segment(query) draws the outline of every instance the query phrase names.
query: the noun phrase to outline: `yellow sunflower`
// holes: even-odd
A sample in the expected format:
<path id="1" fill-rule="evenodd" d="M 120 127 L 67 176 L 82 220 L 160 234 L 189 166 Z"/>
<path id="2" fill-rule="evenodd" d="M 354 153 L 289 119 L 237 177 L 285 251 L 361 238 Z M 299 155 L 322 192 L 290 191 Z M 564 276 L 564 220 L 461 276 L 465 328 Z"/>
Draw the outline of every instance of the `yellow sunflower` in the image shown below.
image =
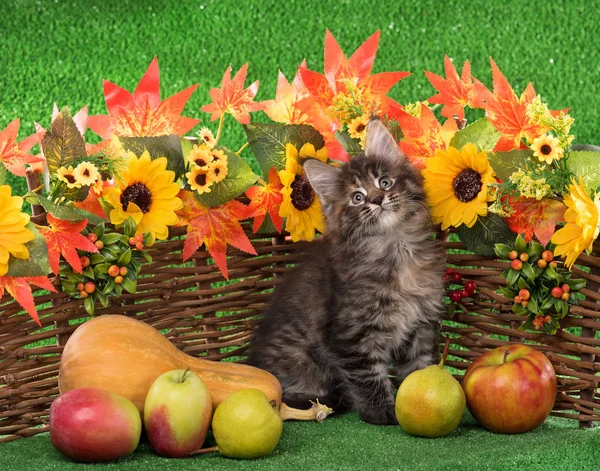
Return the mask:
<path id="1" fill-rule="evenodd" d="M 177 196 L 180 190 L 180 185 L 174 181 L 176 173 L 166 170 L 168 160 L 164 157 L 152 160 L 147 151 L 138 158 L 131 153 L 127 163 L 127 167 L 120 175 L 120 179 L 115 186 L 106 191 L 105 198 L 114 208 L 110 213 L 110 219 L 112 224 L 121 224 L 129 217 L 133 218 L 137 224 L 136 234 L 151 233 L 153 238 L 164 239 L 168 238 L 168 226 L 176 225 L 178 218 L 174 212 L 182 207 L 182 202 Z"/>
<path id="2" fill-rule="evenodd" d="M 192 189 L 196 190 L 199 194 L 208 193 L 211 191 L 210 188 L 214 181 L 214 176 L 213 172 L 211 168 L 207 166 L 208 167 L 196 167 L 186 174 L 187 180 L 190 185 Z"/>
<path id="3" fill-rule="evenodd" d="M 221 150 L 216 149 L 212 149 L 211 151 L 212 161 L 219 161 L 225 164 L 227 164 L 227 155 Z"/>
<path id="4" fill-rule="evenodd" d="M 65 182 L 69 189 L 81 187 L 81 183 L 77 179 L 74 174 L 74 170 L 72 166 L 67 167 L 69 168 L 64 167 L 60 167 L 57 172 L 57 176 L 59 180 Z"/>
<path id="5" fill-rule="evenodd" d="M 207 147 L 202 145 L 194 145 L 192 151 L 188 154 L 187 158 L 189 162 L 195 165 L 200 168 L 207 169 L 209 164 L 212 162 L 213 158 L 211 154 L 211 150 Z"/>
<path id="6" fill-rule="evenodd" d="M 494 200 L 495 196 L 488 186 L 495 183 L 494 172 L 484 152 L 478 152 L 476 146 L 470 143 L 463 147 L 461 152 L 452 146 L 446 150 L 438 150 L 433 158 L 426 159 L 426 167 L 422 172 L 424 179 L 424 185 L 434 224 L 440 223 L 443 230 L 451 226 L 457 227 L 464 223 L 468 227 L 473 227 L 478 217 L 487 215 L 488 209 L 488 202 Z"/>
<path id="7" fill-rule="evenodd" d="M 0 276 L 4 276 L 8 270 L 8 262 L 11 255 L 20 259 L 25 259 L 29 258 L 29 252 L 24 243 L 34 240 L 34 234 L 26 227 L 30 220 L 29 215 L 21 212 L 21 208 L 23 201 L 22 197 L 15 196 L 11 196 L 11 187 L 3 184 L 0 188 Z"/>
<path id="8" fill-rule="evenodd" d="M 564 213 L 566 225 L 555 233 L 551 239 L 552 243 L 557 244 L 554 250 L 555 255 L 566 257 L 565 264 L 570 269 L 577 258 L 584 250 L 589 253 L 592 249 L 593 243 L 599 234 L 600 193 L 597 193 L 593 201 L 588 194 L 581 176 L 578 185 L 574 178 L 569 188 L 569 194 L 564 195 L 564 202 L 568 209 Z"/>
<path id="9" fill-rule="evenodd" d="M 216 160 L 211 163 L 209 167 L 213 181 L 217 183 L 225 179 L 228 173 L 228 169 L 226 161 L 224 162 L 220 160 Z"/>
<path id="10" fill-rule="evenodd" d="M 364 149 L 366 140 L 366 128 L 369 120 L 365 114 L 352 120 L 348 125 L 348 130 L 350 137 L 355 139 L 359 139 L 361 148 Z"/>
<path id="11" fill-rule="evenodd" d="M 83 186 L 93 185 L 101 177 L 97 168 L 94 164 L 90 162 L 84 161 L 77 166 L 74 171 L 74 175 L 77 181 Z"/>
<path id="12" fill-rule="evenodd" d="M 210 149 L 214 148 L 215 142 L 215 138 L 211 130 L 205 127 L 202 127 L 198 133 L 199 139 Z"/>
<path id="13" fill-rule="evenodd" d="M 560 146 L 560 142 L 558 138 L 545 134 L 535 139 L 532 144 L 531 147 L 534 156 L 538 158 L 541 162 L 545 162 L 550 165 L 555 160 L 559 160 L 564 156 L 564 151 Z"/>
<path id="14" fill-rule="evenodd" d="M 294 145 L 287 143 L 286 148 L 286 160 L 285 169 L 278 172 L 283 187 L 281 191 L 283 198 L 279 211 L 279 216 L 286 218 L 286 229 L 290 234 L 294 242 L 303 239 L 310 241 L 315 237 L 315 231 L 324 232 L 324 223 L 320 203 L 308 180 L 301 163 L 308 158 L 314 158 L 323 162 L 327 162 L 327 151 L 325 147 L 316 152 L 314 145 L 308 143 L 303 145 L 299 153 Z"/>

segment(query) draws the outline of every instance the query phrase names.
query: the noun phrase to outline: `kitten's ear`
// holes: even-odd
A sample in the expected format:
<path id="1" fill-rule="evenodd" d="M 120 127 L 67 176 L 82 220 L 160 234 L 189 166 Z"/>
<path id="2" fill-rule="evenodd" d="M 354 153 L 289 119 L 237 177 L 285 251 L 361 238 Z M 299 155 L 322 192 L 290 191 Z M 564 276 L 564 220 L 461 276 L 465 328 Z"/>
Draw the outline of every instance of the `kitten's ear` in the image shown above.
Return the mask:
<path id="1" fill-rule="evenodd" d="M 367 126 L 366 134 L 365 155 L 369 157 L 377 156 L 383 158 L 389 159 L 397 162 L 405 158 L 404 154 L 400 150 L 393 136 L 382 122 L 378 119 L 372 119 Z"/>
<path id="2" fill-rule="evenodd" d="M 305 161 L 303 166 L 309 181 L 319 198 L 322 205 L 327 205 L 335 197 L 338 190 L 338 178 L 341 173 L 341 169 L 321 162 L 315 159 L 309 159 Z"/>

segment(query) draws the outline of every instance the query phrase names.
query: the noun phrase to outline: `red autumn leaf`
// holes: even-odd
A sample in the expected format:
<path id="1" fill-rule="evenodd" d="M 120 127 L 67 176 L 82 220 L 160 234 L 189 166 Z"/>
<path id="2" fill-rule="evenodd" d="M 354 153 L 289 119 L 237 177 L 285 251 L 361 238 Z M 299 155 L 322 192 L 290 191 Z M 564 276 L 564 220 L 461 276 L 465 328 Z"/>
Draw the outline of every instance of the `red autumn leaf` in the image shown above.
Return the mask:
<path id="1" fill-rule="evenodd" d="M 297 103 L 308 96 L 308 92 L 303 82 L 300 73 L 299 69 L 291 85 L 281 71 L 279 71 L 278 83 L 275 100 L 268 100 L 263 102 L 265 107 L 264 111 L 273 121 L 288 124 L 299 124 L 306 123 L 310 118 L 297 107 Z M 306 60 L 301 63 L 300 67 L 306 67 Z"/>
<path id="2" fill-rule="evenodd" d="M 187 226 L 187 233 L 183 253 L 184 261 L 189 258 L 204 244 L 207 250 L 226 279 L 229 279 L 226 261 L 226 252 L 228 244 L 253 255 L 257 254 L 255 250 L 238 221 L 254 216 L 254 212 L 251 208 L 235 200 L 230 201 L 218 207 L 209 207 L 202 205 L 190 191 L 180 191 L 179 196 L 183 202 L 183 209 L 177 212 L 179 219 L 179 226 Z"/>
<path id="3" fill-rule="evenodd" d="M 56 292 L 55 288 L 46 276 L 24 277 L 1 276 L 0 279 L 0 299 L 4 294 L 5 290 L 23 307 L 37 324 L 41 326 L 35 305 L 31 288 L 30 283 L 35 285 L 41 288 L 52 292 Z"/>
<path id="4" fill-rule="evenodd" d="M 556 224 L 564 220 L 564 214 L 567 207 L 561 202 L 553 199 L 545 198 L 539 201 L 532 198 L 523 198 L 516 200 L 509 198 L 509 203 L 514 212 L 510 217 L 506 218 L 507 225 L 514 233 L 523 234 L 526 242 L 530 241 L 534 234 L 544 247 L 549 241 L 554 233 Z"/>
<path id="5" fill-rule="evenodd" d="M 348 83 L 353 83 L 361 92 L 364 98 L 369 104 L 378 105 L 378 112 L 382 115 L 386 115 L 393 106 L 400 106 L 386 95 L 397 82 L 411 74 L 406 72 L 387 72 L 371 75 L 373 65 L 378 47 L 380 32 L 376 32 L 363 43 L 348 59 L 329 30 L 326 30 L 324 57 L 324 74 L 318 73 L 301 66 L 300 73 L 305 86 L 310 96 L 301 100 L 298 104 L 298 108 L 309 116 L 309 123 L 323 135 L 330 158 L 345 161 L 349 161 L 349 156 L 335 138 L 335 133 L 342 128 L 342 124 L 331 110 L 335 97 L 339 95 L 348 94 Z"/>
<path id="6" fill-rule="evenodd" d="M 44 158 L 40 156 L 35 156 L 28 153 L 33 146 L 38 142 L 39 136 L 38 132 L 26 138 L 18 143 L 17 138 L 20 125 L 20 119 L 18 118 L 7 125 L 5 129 L 0 131 L 0 160 L 10 172 L 18 176 L 24 177 L 26 174 L 26 164 L 33 165 L 39 163 L 44 162 Z"/>
<path id="7" fill-rule="evenodd" d="M 519 99 L 511 86 L 494 61 L 490 59 L 492 68 L 493 80 L 493 93 L 487 97 L 485 107 L 487 118 L 502 135 L 494 150 L 501 152 L 507 152 L 512 150 L 525 148 L 521 138 L 525 138 L 530 142 L 548 131 L 548 127 L 533 123 L 527 114 L 527 106 L 532 102 L 536 95 L 533 86 L 530 82 Z"/>
<path id="8" fill-rule="evenodd" d="M 416 167 L 421 169 L 425 167 L 425 159 L 434 156 L 436 150 L 444 150 L 448 148 L 451 139 L 458 129 L 455 120 L 451 118 L 441 125 L 431 110 L 424 104 L 421 105 L 421 117 L 416 117 L 411 115 L 398 108 L 394 108 L 390 114 L 390 117 L 396 120 L 402 129 L 403 137 L 399 144 L 400 148 L 408 158 Z"/>
<path id="9" fill-rule="evenodd" d="M 443 104 L 441 115 L 449 119 L 456 115 L 460 120 L 464 119 L 464 109 L 466 105 L 472 108 L 484 108 L 484 100 L 489 95 L 489 91 L 476 79 L 472 78 L 470 64 L 467 59 L 464 64 L 460 78 L 455 67 L 449 57 L 446 54 L 444 63 L 445 67 L 446 79 L 434 73 L 426 71 L 425 73 L 430 82 L 439 93 L 431 97 L 428 101 L 434 104 Z"/>
<path id="10" fill-rule="evenodd" d="M 86 199 L 80 202 L 74 202 L 74 205 L 78 208 L 89 212 L 103 219 L 108 220 L 106 214 L 99 201 L 99 196 L 91 189 Z"/>
<path id="11" fill-rule="evenodd" d="M 244 84 L 247 74 L 248 62 L 242 66 L 233 79 L 231 79 L 231 64 L 226 70 L 222 79 L 221 88 L 212 88 L 209 92 L 213 102 L 202 107 L 201 110 L 211 114 L 211 121 L 217 120 L 225 113 L 229 113 L 241 124 L 250 124 L 250 112 L 259 111 L 264 109 L 264 103 L 254 102 L 259 86 L 259 81 L 252 83 L 248 88 L 244 89 Z"/>
<path id="12" fill-rule="evenodd" d="M 162 101 L 160 95 L 160 78 L 158 62 L 155 56 L 149 67 L 137 86 L 133 94 L 110 81 L 104 81 L 104 94 L 109 115 L 90 116 L 87 121 L 89 127 L 104 139 L 109 139 L 113 136 L 135 137 L 148 136 L 157 136 L 175 134 L 182 136 L 195 126 L 200 120 L 181 116 L 186 103 L 199 85 L 194 85 Z"/>
<path id="13" fill-rule="evenodd" d="M 57 275 L 59 271 L 59 261 L 61 253 L 72 269 L 78 273 L 82 273 L 82 268 L 80 257 L 77 253 L 77 249 L 89 252 L 97 253 L 98 249 L 93 243 L 79 233 L 87 226 L 87 219 L 77 221 L 61 220 L 48 213 L 47 218 L 50 227 L 42 226 L 38 228 L 40 232 L 46 241 L 48 248 L 48 257 L 51 269 Z"/>
<path id="14" fill-rule="evenodd" d="M 263 223 L 266 215 L 268 213 L 277 231 L 282 232 L 283 220 L 279 215 L 279 208 L 283 200 L 283 196 L 280 191 L 283 187 L 276 170 L 273 166 L 269 173 L 269 183 L 265 186 L 253 186 L 246 191 L 246 195 L 251 199 L 249 206 L 254 212 L 254 219 L 253 230 L 255 234 L 259 230 Z"/>

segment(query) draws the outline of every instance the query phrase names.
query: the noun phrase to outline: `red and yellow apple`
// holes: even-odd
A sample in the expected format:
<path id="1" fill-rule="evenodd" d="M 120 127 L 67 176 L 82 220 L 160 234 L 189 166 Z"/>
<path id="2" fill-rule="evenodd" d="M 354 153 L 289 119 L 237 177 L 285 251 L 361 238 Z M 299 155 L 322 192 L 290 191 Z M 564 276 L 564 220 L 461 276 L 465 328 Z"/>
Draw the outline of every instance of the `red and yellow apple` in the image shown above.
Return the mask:
<path id="1" fill-rule="evenodd" d="M 557 390 L 557 382 L 554 368 L 546 356 L 540 352 L 524 345 L 511 345 L 497 348 L 482 355 L 473 362 L 467 370 L 462 383 L 470 413 L 484 427 L 492 432 L 509 434 L 522 433 L 535 429 L 544 421 L 551 411 L 555 401 Z"/>
<path id="2" fill-rule="evenodd" d="M 191 452 L 201 447 L 205 439 L 212 417 L 212 402 L 208 389 L 199 376 L 188 370 L 172 370 L 161 375 L 153 383 L 146 397 L 144 408 L 144 422 L 149 442 L 156 453 L 165 457 L 185 457 Z"/>
<path id="3" fill-rule="evenodd" d="M 104 390 L 93 388 L 78 388 L 61 395 L 52 403 L 50 410 L 50 438 L 53 445 L 60 453 L 75 461 L 86 462 L 99 462 L 115 460 L 127 456 L 135 450 L 139 442 L 141 431 L 141 419 L 139 411 L 133 403 L 124 397 Z"/>

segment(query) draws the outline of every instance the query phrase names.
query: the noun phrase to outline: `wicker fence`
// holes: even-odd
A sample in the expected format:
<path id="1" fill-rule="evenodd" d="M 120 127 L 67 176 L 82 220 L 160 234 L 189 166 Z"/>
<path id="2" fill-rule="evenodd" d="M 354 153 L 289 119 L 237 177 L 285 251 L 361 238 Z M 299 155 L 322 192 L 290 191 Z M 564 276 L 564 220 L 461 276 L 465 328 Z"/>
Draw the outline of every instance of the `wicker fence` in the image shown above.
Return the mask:
<path id="1" fill-rule="evenodd" d="M 151 250 L 153 263 L 143 267 L 137 294 L 111 298 L 109 307 L 97 309 L 96 315 L 119 313 L 137 318 L 163 331 L 174 344 L 188 354 L 214 360 L 243 356 L 258 316 L 268 301 L 272 288 L 306 248 L 306 243 L 293 243 L 280 235 L 253 235 L 248 224 L 244 227 L 258 252 L 256 257 L 230 248 L 228 264 L 231 281 L 226 283 L 206 252 L 198 250 L 189 263 L 182 264 L 183 231 L 175 231 L 169 241 L 157 243 Z M 559 390 L 553 414 L 578 420 L 581 426 L 588 427 L 600 418 L 600 395 L 597 391 L 600 367 L 600 341 L 595 333 L 600 329 L 600 293 L 600 257 L 582 256 L 580 260 L 591 268 L 590 273 L 577 269 L 577 275 L 588 280 L 588 288 L 581 291 L 586 297 L 562 322 L 563 328 L 553 336 L 530 331 L 524 332 L 516 330 L 523 320 L 511 312 L 512 301 L 494 293 L 505 280 L 499 276 L 508 264 L 489 257 L 454 252 L 465 248 L 458 242 L 444 242 L 448 253 L 448 260 L 463 277 L 477 282 L 478 293 L 472 303 L 465 304 L 465 310 L 457 310 L 452 320 L 444 322 L 443 334 L 452 337 L 449 365 L 463 371 L 474 358 L 489 349 L 511 342 L 527 342 L 546 354 L 553 363 L 559 376 Z M 61 353 L 67 340 L 79 323 L 89 318 L 80 299 L 71 299 L 62 293 L 48 294 L 38 291 L 35 297 L 43 328 L 39 328 L 10 297 L 3 297 L 0 306 L 0 437 L 0 443 L 48 431 L 48 409 L 58 393 L 57 376 Z"/>

